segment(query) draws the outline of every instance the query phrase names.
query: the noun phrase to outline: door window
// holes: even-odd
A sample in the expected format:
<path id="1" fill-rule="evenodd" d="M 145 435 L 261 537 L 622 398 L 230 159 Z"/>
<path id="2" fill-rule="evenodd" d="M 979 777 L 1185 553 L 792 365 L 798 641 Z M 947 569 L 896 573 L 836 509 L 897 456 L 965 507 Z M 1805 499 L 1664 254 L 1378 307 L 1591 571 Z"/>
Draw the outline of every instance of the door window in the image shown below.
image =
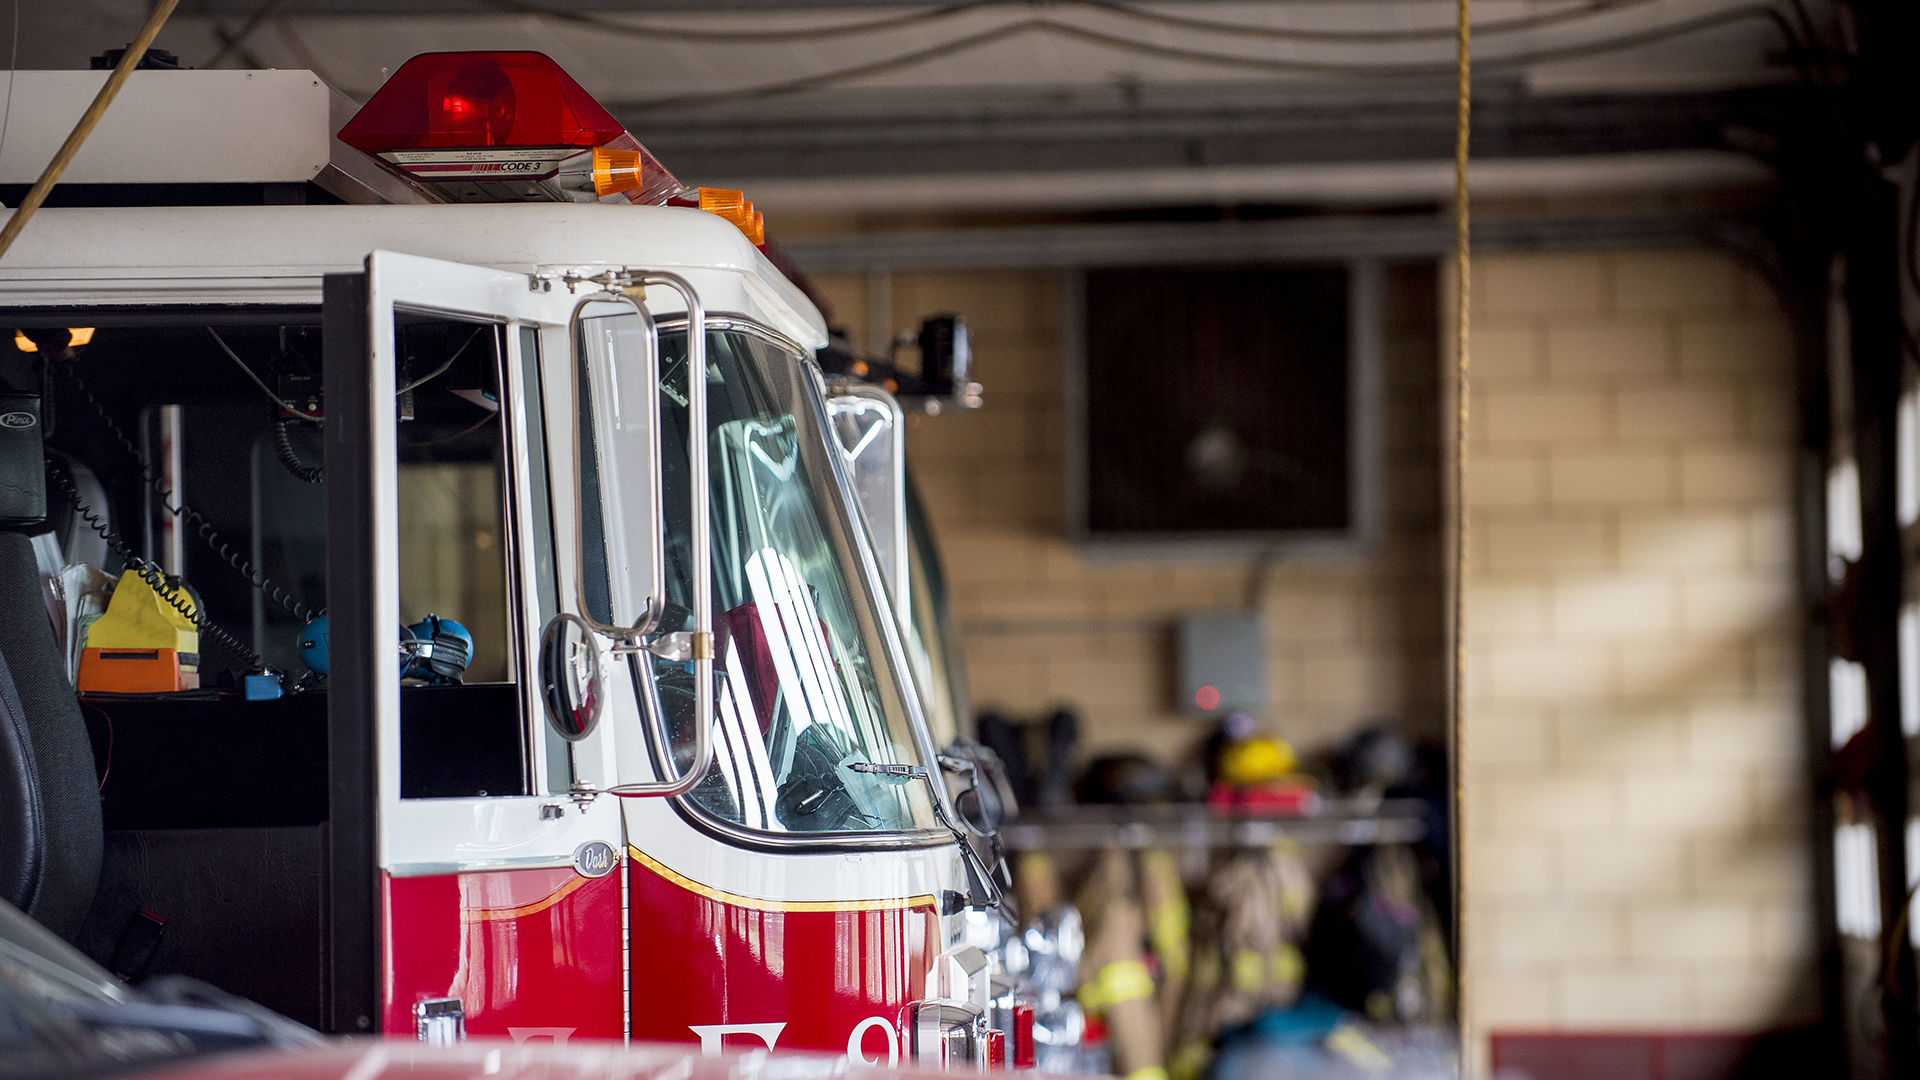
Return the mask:
<path id="1" fill-rule="evenodd" d="M 520 614 L 514 583 L 509 436 L 505 422 L 504 327 L 405 314 L 396 320 L 396 477 L 398 497 L 398 578 L 401 625 L 394 628 L 394 663 L 401 668 L 401 793 L 403 798 L 471 797 L 527 794 L 526 712 L 520 687 Z M 325 479 L 308 473 L 322 460 L 321 423 L 295 421 L 261 434 L 253 450 L 255 527 L 267 571 L 292 582 L 325 581 Z M 262 636 L 312 689 L 325 688 L 311 647 L 290 623 Z M 551 567 L 550 518 L 535 514 L 535 548 Z M 286 618 L 268 608 L 270 624 Z M 535 449 L 534 472 L 545 471 Z"/>
<path id="2" fill-rule="evenodd" d="M 400 612 L 407 630 L 399 634 L 406 664 L 401 693 L 402 798 L 526 794 L 525 720 L 517 673 L 521 665 L 511 554 L 509 459 L 502 328 L 495 325 L 402 316 L 397 321 L 397 468 Z"/>

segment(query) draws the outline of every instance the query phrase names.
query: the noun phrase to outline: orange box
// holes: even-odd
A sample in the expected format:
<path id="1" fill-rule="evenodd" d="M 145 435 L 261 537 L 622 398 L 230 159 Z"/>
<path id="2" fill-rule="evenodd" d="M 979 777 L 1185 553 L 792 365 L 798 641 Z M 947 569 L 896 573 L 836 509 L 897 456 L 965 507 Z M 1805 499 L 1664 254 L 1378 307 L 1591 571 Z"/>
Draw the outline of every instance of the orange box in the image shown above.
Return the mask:
<path id="1" fill-rule="evenodd" d="M 173 649 L 87 648 L 83 651 L 76 688 L 82 693 L 159 693 L 198 688 L 198 672 L 181 670 L 180 653 Z"/>

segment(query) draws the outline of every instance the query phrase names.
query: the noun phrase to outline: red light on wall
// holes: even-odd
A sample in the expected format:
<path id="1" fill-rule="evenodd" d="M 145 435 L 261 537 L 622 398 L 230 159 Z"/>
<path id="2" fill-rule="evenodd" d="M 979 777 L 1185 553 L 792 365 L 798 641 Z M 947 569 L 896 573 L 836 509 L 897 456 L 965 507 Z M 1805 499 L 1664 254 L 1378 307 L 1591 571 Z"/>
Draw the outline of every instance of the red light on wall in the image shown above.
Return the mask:
<path id="1" fill-rule="evenodd" d="M 1195 704 L 1203 711 L 1216 709 L 1220 706 L 1221 695 L 1218 689 L 1210 685 L 1199 687 L 1195 694 Z"/>

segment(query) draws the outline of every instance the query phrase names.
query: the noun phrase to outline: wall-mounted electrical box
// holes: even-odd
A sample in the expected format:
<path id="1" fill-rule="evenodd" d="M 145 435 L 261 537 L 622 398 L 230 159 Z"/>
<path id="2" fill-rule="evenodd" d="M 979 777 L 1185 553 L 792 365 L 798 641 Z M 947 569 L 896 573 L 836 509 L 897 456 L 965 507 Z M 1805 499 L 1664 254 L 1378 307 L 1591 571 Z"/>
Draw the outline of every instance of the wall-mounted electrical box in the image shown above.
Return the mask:
<path id="1" fill-rule="evenodd" d="M 1181 618 L 1178 631 L 1180 708 L 1192 716 L 1211 716 L 1227 712 L 1258 709 L 1266 703 L 1266 654 L 1263 622 L 1258 612 L 1192 614 Z"/>

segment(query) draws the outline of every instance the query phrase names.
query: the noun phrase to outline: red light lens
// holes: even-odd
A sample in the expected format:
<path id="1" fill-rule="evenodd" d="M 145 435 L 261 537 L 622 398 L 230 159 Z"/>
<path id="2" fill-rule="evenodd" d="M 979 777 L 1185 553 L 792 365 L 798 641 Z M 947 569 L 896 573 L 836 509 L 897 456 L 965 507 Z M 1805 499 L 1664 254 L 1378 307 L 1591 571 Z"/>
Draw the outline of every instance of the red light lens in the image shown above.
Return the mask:
<path id="1" fill-rule="evenodd" d="M 409 59 L 340 131 L 340 140 L 370 155 L 406 150 L 500 147 L 592 147 L 604 145 L 621 136 L 625 129 L 552 59 L 536 52 L 493 52 L 485 53 L 428 53 Z"/>
<path id="2" fill-rule="evenodd" d="M 510 132 L 516 113 L 516 99 L 512 81 L 496 67 L 470 64 L 455 71 L 442 96 L 440 106 L 448 131 L 477 136 L 482 145 L 495 145 Z"/>

